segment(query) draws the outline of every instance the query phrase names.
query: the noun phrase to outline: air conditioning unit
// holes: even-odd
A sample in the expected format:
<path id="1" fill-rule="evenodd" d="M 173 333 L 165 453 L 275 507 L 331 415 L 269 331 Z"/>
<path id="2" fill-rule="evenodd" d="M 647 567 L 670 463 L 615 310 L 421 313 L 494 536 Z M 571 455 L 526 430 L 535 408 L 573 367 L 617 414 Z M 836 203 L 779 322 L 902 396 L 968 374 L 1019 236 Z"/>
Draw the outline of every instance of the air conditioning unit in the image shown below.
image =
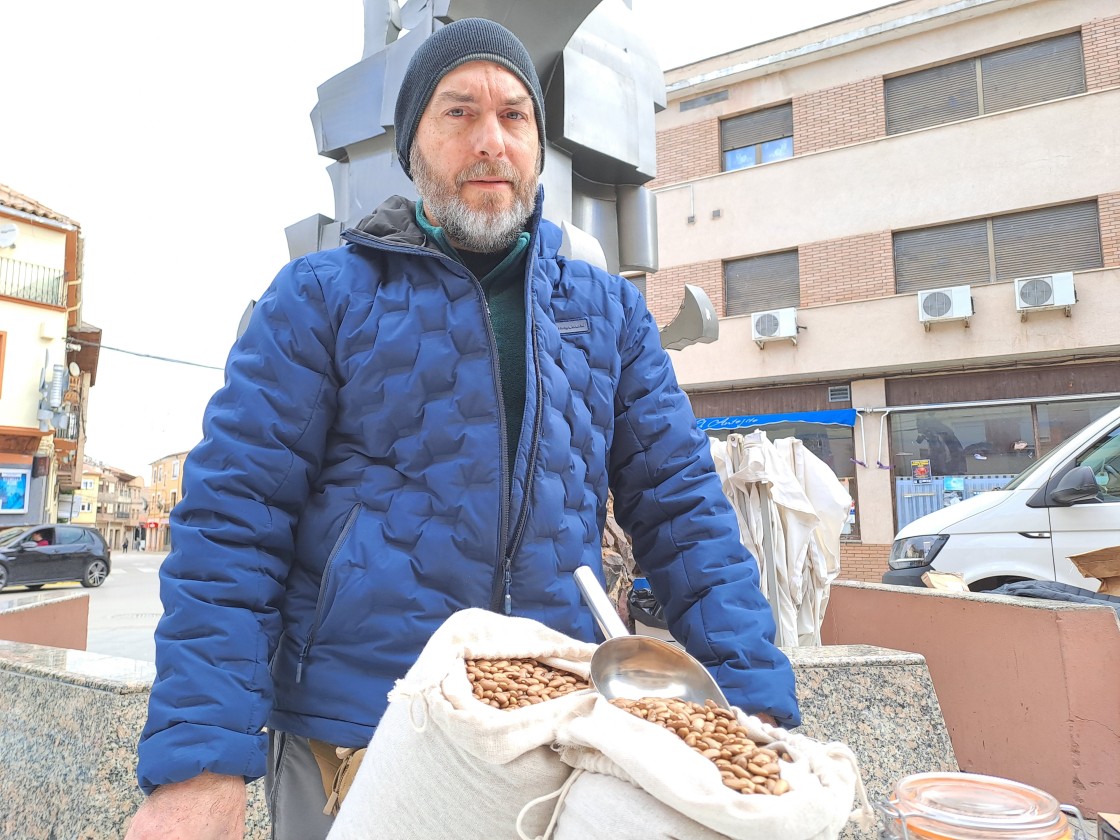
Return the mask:
<path id="1" fill-rule="evenodd" d="M 1064 308 L 1068 317 L 1070 309 L 1076 301 L 1076 297 L 1072 271 L 1014 279 L 1016 309 L 1021 313 L 1021 319 L 1025 321 L 1029 311 L 1036 310 Z"/>
<path id="2" fill-rule="evenodd" d="M 795 307 L 788 307 L 751 313 L 752 337 L 761 349 L 766 341 L 781 340 L 789 340 L 796 344 L 798 328 L 796 321 L 796 315 L 797 311 Z"/>
<path id="3" fill-rule="evenodd" d="M 927 332 L 932 322 L 958 320 L 968 321 L 974 313 L 970 285 L 957 286 L 919 291 L 918 296 L 918 309 L 919 321 L 924 323 Z"/>

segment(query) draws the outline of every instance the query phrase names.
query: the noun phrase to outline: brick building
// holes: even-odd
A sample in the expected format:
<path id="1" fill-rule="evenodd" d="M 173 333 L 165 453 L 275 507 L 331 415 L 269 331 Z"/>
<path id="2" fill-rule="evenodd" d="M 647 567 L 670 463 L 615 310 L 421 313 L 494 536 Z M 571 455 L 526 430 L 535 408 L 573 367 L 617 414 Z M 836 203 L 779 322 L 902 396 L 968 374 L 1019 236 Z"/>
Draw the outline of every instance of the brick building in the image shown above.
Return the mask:
<path id="1" fill-rule="evenodd" d="M 846 578 L 879 580 L 897 527 L 935 508 L 1000 485 L 1081 426 L 1120 402 L 1120 82 L 1120 17 L 1115 0 L 983 0 L 939 5 L 925 0 L 908 0 L 670 71 L 666 75 L 669 106 L 657 116 L 659 271 L 642 279 L 653 316 L 664 325 L 677 311 L 684 282 L 704 288 L 720 317 L 720 339 L 672 354 L 677 374 L 704 426 L 719 433 L 762 425 L 773 437 L 794 434 L 830 463 L 858 501 L 855 527 L 841 554 Z"/>

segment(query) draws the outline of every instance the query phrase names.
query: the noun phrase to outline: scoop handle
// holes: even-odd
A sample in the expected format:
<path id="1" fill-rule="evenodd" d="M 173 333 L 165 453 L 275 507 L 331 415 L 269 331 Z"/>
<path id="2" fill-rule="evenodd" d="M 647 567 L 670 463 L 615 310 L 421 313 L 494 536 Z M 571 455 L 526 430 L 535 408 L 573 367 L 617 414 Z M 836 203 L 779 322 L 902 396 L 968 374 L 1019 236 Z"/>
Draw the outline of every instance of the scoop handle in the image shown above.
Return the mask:
<path id="1" fill-rule="evenodd" d="M 591 611 L 596 621 L 607 639 L 631 635 L 622 621 L 592 569 L 587 566 L 579 566 L 573 574 L 585 602 Z"/>

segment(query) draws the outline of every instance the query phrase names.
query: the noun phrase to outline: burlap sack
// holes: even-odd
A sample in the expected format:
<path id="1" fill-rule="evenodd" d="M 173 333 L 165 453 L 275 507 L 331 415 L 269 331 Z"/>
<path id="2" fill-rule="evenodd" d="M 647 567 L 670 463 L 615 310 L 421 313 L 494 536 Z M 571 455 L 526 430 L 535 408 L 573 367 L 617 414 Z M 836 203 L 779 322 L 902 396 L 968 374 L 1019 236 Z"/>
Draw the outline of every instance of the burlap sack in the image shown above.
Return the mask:
<path id="1" fill-rule="evenodd" d="M 784 749 L 794 761 L 781 763 L 783 777 L 792 789 L 782 796 L 742 794 L 723 786 L 717 767 L 671 732 L 620 710 L 599 697 L 590 713 L 566 720 L 556 735 L 561 759 L 583 773 L 527 811 L 525 815 L 545 809 L 553 824 L 542 834 L 523 829 L 520 837 L 559 840 L 717 840 L 835 840 L 851 816 L 866 826 L 874 822 L 852 753 L 844 744 L 827 744 L 765 724 L 738 711 L 739 721 L 756 741 Z M 857 812 L 851 811 L 857 790 L 862 808 Z M 537 812 L 532 823 L 539 826 L 541 816 Z"/>
<path id="2" fill-rule="evenodd" d="M 517 816 L 527 802 L 560 788 L 572 771 L 551 747 L 561 722 L 591 710 L 597 697 L 589 689 L 513 711 L 495 709 L 475 699 L 463 662 L 467 659 L 531 658 L 587 678 L 589 663 L 596 646 L 576 641 L 529 619 L 506 617 L 484 610 L 468 610 L 453 615 L 432 637 L 414 666 L 389 694 L 390 704 L 374 736 L 328 838 L 332 840 L 463 840 L 467 838 L 515 838 Z M 523 824 L 536 835 L 544 831 L 550 816 L 546 808 Z"/>

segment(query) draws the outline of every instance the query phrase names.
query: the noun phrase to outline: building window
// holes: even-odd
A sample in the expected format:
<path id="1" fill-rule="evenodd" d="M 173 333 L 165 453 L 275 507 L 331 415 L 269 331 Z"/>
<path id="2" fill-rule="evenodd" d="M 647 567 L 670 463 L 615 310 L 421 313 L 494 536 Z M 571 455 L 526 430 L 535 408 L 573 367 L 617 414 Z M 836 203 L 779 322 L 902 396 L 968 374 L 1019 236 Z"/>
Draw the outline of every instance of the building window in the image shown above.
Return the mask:
<path id="1" fill-rule="evenodd" d="M 626 279 L 636 287 L 644 298 L 647 296 L 647 274 L 637 274 L 639 275 L 629 276 Z"/>
<path id="2" fill-rule="evenodd" d="M 1084 61 L 1080 32 L 1076 32 L 1022 45 L 885 80 L 884 87 L 887 133 L 895 134 L 1086 92 Z"/>
<path id="3" fill-rule="evenodd" d="M 83 479 L 80 487 L 84 490 L 90 490 L 94 489 L 94 481 L 91 479 Z"/>
<path id="4" fill-rule="evenodd" d="M 724 314 L 728 316 L 752 313 L 772 309 L 799 306 L 800 300 L 798 250 L 793 250 L 729 261 L 724 264 Z"/>
<path id="5" fill-rule="evenodd" d="M 172 466 L 172 478 L 178 478 L 180 471 L 180 464 L 179 460 L 174 460 Z"/>
<path id="6" fill-rule="evenodd" d="M 758 164 L 793 157 L 793 130 L 792 105 L 788 103 L 783 105 L 749 113 L 723 120 L 720 125 L 723 171 L 730 171 L 747 168 Z"/>
<path id="7" fill-rule="evenodd" d="M 80 512 L 92 512 L 92 507 L 91 503 L 87 501 L 88 502 L 82 502 L 80 506 Z"/>
<path id="8" fill-rule="evenodd" d="M 1079 271 L 1103 267 L 1097 202 L 1093 200 L 988 218 L 895 233 L 892 238 L 897 293 L 912 293 L 920 290 L 947 286 L 983 283 L 1065 271 Z"/>

